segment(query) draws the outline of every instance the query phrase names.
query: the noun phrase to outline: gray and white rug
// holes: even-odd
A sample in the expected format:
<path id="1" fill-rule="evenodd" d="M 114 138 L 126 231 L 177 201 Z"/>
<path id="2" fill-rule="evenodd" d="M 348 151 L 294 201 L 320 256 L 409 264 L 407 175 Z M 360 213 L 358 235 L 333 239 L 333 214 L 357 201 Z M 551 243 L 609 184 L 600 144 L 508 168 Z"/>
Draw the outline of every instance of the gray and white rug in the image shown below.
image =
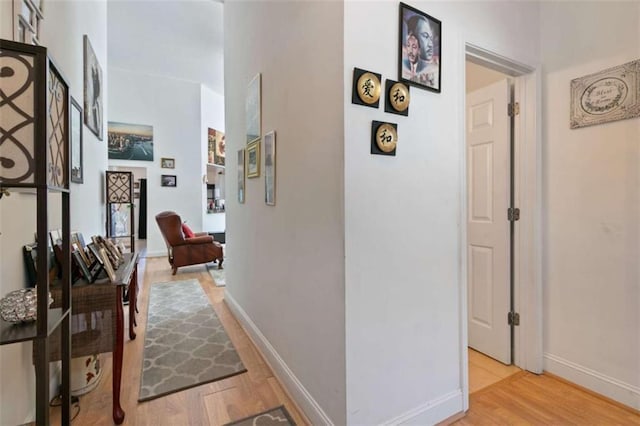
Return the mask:
<path id="1" fill-rule="evenodd" d="M 154 284 L 150 285 L 150 291 L 139 401 L 150 400 L 174 392 L 246 372 L 245 367 L 208 300 L 198 281 L 194 279 Z"/>
<path id="2" fill-rule="evenodd" d="M 284 406 L 281 406 L 231 423 L 224 426 L 232 426 L 230 425 L 239 426 L 297 426 Z"/>
<path id="3" fill-rule="evenodd" d="M 226 286 L 226 282 L 225 269 L 219 269 L 218 264 L 207 264 L 207 268 L 210 274 L 213 279 L 216 286 L 221 287 Z M 226 267 L 226 263 L 223 264 L 223 268 Z"/>

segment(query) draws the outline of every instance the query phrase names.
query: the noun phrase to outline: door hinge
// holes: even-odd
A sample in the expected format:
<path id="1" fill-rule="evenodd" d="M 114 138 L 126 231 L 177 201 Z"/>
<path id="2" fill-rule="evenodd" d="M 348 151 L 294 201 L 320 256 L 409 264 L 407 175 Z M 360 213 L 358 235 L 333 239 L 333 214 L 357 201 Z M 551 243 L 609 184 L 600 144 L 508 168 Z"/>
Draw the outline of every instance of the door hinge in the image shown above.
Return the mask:
<path id="1" fill-rule="evenodd" d="M 509 312 L 508 315 L 508 325 L 520 326 L 520 318 L 519 313 L 513 312 Z"/>
<path id="2" fill-rule="evenodd" d="M 512 222 L 517 221 L 520 219 L 520 209 L 518 208 L 509 208 L 508 211 L 508 220 Z"/>
<path id="3" fill-rule="evenodd" d="M 512 117 L 513 116 L 519 115 L 520 111 L 520 107 L 519 102 L 514 102 L 516 103 L 512 103 L 508 104 L 508 116 Z"/>

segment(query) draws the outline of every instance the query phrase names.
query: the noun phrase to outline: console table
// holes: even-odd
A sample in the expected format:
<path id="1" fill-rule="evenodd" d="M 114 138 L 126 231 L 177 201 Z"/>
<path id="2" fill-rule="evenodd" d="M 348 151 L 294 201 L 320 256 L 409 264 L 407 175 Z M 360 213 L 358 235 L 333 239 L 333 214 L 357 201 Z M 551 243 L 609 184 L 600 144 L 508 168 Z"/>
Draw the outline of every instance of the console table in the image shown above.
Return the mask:
<path id="1" fill-rule="evenodd" d="M 136 325 L 137 299 L 138 286 L 137 279 L 137 273 L 138 253 L 125 254 L 125 260 L 116 271 L 116 277 L 114 281 L 107 279 L 99 280 L 91 284 L 79 279 L 72 287 L 72 316 L 71 320 L 72 338 L 72 350 L 70 355 L 74 358 L 108 352 L 113 352 L 113 419 L 116 424 L 121 424 L 124 420 L 125 414 L 120 403 L 120 397 L 124 336 L 124 314 L 122 301 L 125 289 L 129 288 L 129 337 L 132 341 L 136 336 L 134 329 Z M 52 286 L 51 291 L 54 302 L 51 307 L 59 307 L 61 303 L 61 286 Z M 60 358 L 60 346 L 52 343 L 50 356 L 52 361 Z"/>

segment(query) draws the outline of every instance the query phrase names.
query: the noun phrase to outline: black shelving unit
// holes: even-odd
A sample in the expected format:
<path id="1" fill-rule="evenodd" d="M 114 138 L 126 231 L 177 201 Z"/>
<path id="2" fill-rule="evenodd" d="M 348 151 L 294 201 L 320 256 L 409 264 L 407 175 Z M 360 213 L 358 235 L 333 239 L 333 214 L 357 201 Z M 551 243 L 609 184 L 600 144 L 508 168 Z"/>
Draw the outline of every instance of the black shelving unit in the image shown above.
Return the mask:
<path id="1" fill-rule="evenodd" d="M 131 253 L 135 252 L 135 225 L 133 185 L 133 173 L 125 171 L 106 171 L 106 195 L 107 193 L 106 214 L 107 219 L 106 228 L 106 236 L 116 243 L 122 239 L 129 240 L 130 248 Z M 125 232 L 118 230 L 116 225 L 117 221 L 116 214 L 123 214 L 119 209 L 126 208 L 129 210 L 127 215 L 128 227 Z"/>
<path id="2" fill-rule="evenodd" d="M 0 90 L 2 94 L 0 101 L 0 126 L 4 131 L 0 148 L 0 192 L 30 188 L 36 192 L 36 234 L 38 243 L 45 247 L 48 243 L 50 202 L 48 194 L 59 193 L 61 197 L 62 223 L 62 246 L 63 254 L 61 264 L 62 308 L 49 309 L 49 273 L 37 273 L 37 322 L 22 324 L 9 324 L 0 319 L 0 345 L 33 341 L 36 389 L 36 425 L 49 425 L 49 337 L 57 327 L 61 327 L 62 365 L 62 424 L 70 424 L 70 376 L 71 334 L 70 323 L 71 299 L 70 200 L 69 180 L 70 174 L 70 158 L 69 137 L 70 119 L 69 110 L 70 98 L 68 82 L 49 56 L 46 48 L 4 40 L 0 40 L 0 64 L 3 74 Z M 40 255 L 37 260 L 37 271 L 49 271 L 50 256 Z M 16 242 L 16 247 L 20 247 L 23 242 Z"/>

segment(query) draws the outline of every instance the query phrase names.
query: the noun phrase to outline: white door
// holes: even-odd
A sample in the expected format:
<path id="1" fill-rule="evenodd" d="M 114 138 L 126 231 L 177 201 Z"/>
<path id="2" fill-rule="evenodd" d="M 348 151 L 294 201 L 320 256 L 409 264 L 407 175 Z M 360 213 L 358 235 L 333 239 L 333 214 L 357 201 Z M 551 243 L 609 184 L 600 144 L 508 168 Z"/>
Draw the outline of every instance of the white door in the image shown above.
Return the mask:
<path id="1" fill-rule="evenodd" d="M 510 193 L 510 120 L 508 115 L 509 87 L 507 80 L 503 80 L 467 94 L 466 112 L 467 128 L 466 132 L 468 184 L 467 188 L 468 218 L 467 258 L 468 282 L 468 336 L 469 346 L 506 364 L 511 364 L 511 350 L 510 327 L 508 323 L 508 313 L 510 309 L 510 228 L 507 216 Z"/>

